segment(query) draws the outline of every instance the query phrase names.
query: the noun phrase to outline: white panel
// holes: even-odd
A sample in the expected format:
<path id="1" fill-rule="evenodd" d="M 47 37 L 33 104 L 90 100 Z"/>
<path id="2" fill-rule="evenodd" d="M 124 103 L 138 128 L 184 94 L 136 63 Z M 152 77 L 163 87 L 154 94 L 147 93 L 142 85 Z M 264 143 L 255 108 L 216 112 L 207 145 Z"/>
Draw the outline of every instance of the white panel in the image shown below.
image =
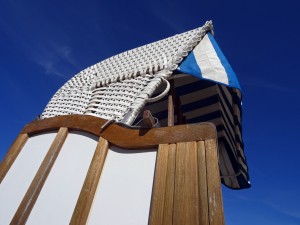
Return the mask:
<path id="1" fill-rule="evenodd" d="M 156 151 L 154 150 L 145 152 L 145 151 L 122 150 L 116 147 L 111 147 L 107 156 L 98 187 L 89 218 L 88 224 L 121 225 L 144 225 L 148 224 L 148 221 L 150 206 L 154 173 L 156 158 Z"/>
<path id="2" fill-rule="evenodd" d="M 34 136 L 29 138 L 21 151 L 0 185 L 0 224 L 9 224 L 22 200 L 34 177 L 50 147 L 57 133 L 45 133 L 40 135 Z"/>
<path id="3" fill-rule="evenodd" d="M 42 225 L 48 224 L 52 225 L 57 224 L 61 225 L 69 223 L 79 195 L 96 147 L 98 141 L 98 137 L 80 132 L 73 132 L 68 134 L 67 138 L 58 156 L 48 177 L 33 209 L 28 219 L 26 224 L 31 224 Z"/>
<path id="4" fill-rule="evenodd" d="M 202 76 L 204 78 L 205 78 L 217 81 L 222 83 L 229 84 L 228 78 L 225 69 L 222 64 L 208 36 L 209 35 L 205 35 L 201 42 L 197 45 L 193 51 L 194 53 L 195 59 L 201 70 Z"/>

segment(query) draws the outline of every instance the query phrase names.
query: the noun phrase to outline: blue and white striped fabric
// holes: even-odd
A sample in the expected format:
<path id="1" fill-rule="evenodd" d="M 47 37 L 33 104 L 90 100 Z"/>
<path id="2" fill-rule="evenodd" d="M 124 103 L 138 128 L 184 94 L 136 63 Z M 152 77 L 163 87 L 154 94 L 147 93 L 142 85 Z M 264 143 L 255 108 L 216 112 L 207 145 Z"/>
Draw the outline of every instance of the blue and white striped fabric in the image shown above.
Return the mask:
<path id="1" fill-rule="evenodd" d="M 209 32 L 201 41 L 179 66 L 178 70 L 183 73 L 192 75 L 198 78 L 210 80 L 234 88 L 241 89 L 238 81 L 236 75 L 213 37 Z"/>

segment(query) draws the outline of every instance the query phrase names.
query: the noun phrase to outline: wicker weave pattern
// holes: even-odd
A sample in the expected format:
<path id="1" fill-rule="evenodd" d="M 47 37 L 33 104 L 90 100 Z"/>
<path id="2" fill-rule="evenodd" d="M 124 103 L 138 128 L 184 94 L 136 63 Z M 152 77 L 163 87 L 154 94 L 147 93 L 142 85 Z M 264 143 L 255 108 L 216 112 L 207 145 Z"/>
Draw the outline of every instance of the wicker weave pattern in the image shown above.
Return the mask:
<path id="1" fill-rule="evenodd" d="M 148 99 L 165 78 L 167 79 L 178 66 L 183 59 L 201 40 L 208 31 L 212 31 L 212 23 L 208 22 L 202 27 L 156 42 L 122 53 L 107 59 L 87 68 L 76 75 L 65 84 L 53 97 L 42 114 L 42 118 L 47 118 L 60 115 L 73 114 L 88 114 L 107 119 L 115 119 L 120 122 L 129 111 L 133 116 L 124 123 L 131 124 Z"/>
<path id="2" fill-rule="evenodd" d="M 80 114 L 84 114 L 85 111 L 88 103 L 91 96 L 91 91 L 87 90 L 71 89 L 69 90 L 65 89 L 61 89 L 54 95 L 46 107 L 42 115 L 45 119 L 46 118 L 62 115 Z"/>
<path id="3" fill-rule="evenodd" d="M 106 119 L 114 119 L 118 121 L 122 120 L 127 110 L 131 105 L 133 101 L 141 92 L 150 80 L 150 77 L 136 77 L 138 78 L 125 80 L 122 82 L 118 82 L 110 84 L 106 87 L 101 87 L 97 88 L 92 92 L 92 96 L 86 110 L 85 114 L 90 115 L 97 116 Z"/>

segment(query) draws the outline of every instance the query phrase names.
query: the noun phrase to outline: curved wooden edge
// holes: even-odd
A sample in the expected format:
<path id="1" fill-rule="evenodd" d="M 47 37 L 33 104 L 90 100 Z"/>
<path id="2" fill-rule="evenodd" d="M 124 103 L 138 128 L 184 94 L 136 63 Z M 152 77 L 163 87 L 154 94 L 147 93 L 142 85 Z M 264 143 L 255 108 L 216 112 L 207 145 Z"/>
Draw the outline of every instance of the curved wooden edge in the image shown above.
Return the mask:
<path id="1" fill-rule="evenodd" d="M 66 127 L 72 130 L 84 131 L 106 139 L 110 143 L 116 146 L 129 149 L 153 148 L 161 144 L 166 144 L 182 142 L 199 141 L 210 139 L 216 139 L 217 137 L 216 129 L 214 124 L 206 122 L 204 123 L 179 125 L 171 127 L 166 127 L 146 129 L 135 129 L 116 124 L 111 124 L 101 132 L 100 127 L 108 121 L 94 116 L 83 115 L 69 115 L 65 116 L 59 116 L 47 119 L 39 120 L 34 121 L 25 126 L 21 133 L 26 133 L 31 135 L 43 132 L 57 130 L 61 127 Z"/>

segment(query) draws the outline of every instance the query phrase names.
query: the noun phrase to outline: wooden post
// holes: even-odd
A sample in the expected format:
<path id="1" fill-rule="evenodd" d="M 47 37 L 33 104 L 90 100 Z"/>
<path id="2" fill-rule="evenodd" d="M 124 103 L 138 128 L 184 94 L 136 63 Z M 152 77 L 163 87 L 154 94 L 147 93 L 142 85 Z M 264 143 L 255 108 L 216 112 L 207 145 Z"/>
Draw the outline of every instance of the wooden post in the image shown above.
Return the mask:
<path id="1" fill-rule="evenodd" d="M 143 114 L 143 125 L 147 128 L 152 128 L 155 124 L 155 120 L 150 111 L 151 110 L 145 110 Z"/>
<path id="2" fill-rule="evenodd" d="M 170 81 L 170 89 L 168 97 L 168 126 L 174 126 L 174 80 L 170 80 L 169 83 Z"/>
<path id="3" fill-rule="evenodd" d="M 177 117 L 177 125 L 186 123 L 186 119 L 185 117 L 182 113 L 181 106 L 181 102 L 180 97 L 177 96 L 175 91 L 175 87 L 174 80 L 170 80 L 170 89 L 168 97 L 168 126 L 174 126 L 175 122 L 174 121 L 174 116 L 176 113 Z"/>

